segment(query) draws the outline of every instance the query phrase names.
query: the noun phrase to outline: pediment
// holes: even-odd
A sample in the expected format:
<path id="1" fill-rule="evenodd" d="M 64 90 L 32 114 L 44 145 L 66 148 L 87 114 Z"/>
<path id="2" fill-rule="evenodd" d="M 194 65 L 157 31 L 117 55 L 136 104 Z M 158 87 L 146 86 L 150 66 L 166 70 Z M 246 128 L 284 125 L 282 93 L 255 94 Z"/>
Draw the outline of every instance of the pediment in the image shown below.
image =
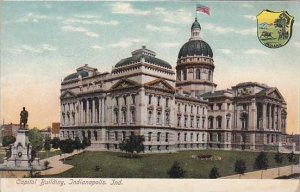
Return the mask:
<path id="1" fill-rule="evenodd" d="M 266 96 L 276 99 L 284 101 L 284 99 L 280 92 L 279 92 L 277 88 L 274 88 L 266 92 Z"/>
<path id="2" fill-rule="evenodd" d="M 124 79 L 120 80 L 112 86 L 110 90 L 123 89 L 132 87 L 139 86 L 140 84 L 134 81 L 127 79 Z"/>
<path id="3" fill-rule="evenodd" d="M 162 79 L 158 79 L 154 80 L 145 84 L 145 87 L 155 88 L 156 89 L 168 91 L 174 92 L 175 90 L 171 85 L 164 80 Z"/>
<path id="4" fill-rule="evenodd" d="M 68 90 L 66 91 L 65 91 L 62 93 L 60 98 L 63 99 L 67 98 L 71 98 L 76 97 L 76 94 L 73 92 L 69 90 Z"/>

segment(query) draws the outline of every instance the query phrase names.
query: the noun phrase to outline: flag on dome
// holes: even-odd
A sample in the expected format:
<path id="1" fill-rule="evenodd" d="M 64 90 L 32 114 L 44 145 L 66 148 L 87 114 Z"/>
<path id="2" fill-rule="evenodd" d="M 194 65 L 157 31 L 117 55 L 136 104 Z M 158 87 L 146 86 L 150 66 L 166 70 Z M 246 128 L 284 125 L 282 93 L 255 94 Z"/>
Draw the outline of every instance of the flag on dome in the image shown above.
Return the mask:
<path id="1" fill-rule="evenodd" d="M 210 11 L 209 7 L 199 4 L 197 4 L 196 11 L 198 13 L 202 13 L 206 14 L 210 16 Z"/>

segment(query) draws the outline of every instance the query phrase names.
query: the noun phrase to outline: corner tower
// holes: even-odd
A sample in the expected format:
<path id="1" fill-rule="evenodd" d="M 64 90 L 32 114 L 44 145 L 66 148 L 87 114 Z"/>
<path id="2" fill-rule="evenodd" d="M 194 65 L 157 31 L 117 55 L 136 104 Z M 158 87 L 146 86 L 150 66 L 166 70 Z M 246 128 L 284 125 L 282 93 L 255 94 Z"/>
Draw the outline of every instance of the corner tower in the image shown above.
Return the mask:
<path id="1" fill-rule="evenodd" d="M 181 48 L 178 55 L 176 70 L 177 73 L 176 78 L 176 87 L 181 88 L 185 91 L 194 92 L 196 96 L 200 95 L 204 93 L 214 91 L 217 85 L 213 81 L 214 63 L 212 50 L 209 44 L 202 40 L 200 35 L 201 29 L 200 23 L 197 21 L 196 17 L 195 20 L 191 27 L 191 36 L 188 42 L 185 43 Z"/>

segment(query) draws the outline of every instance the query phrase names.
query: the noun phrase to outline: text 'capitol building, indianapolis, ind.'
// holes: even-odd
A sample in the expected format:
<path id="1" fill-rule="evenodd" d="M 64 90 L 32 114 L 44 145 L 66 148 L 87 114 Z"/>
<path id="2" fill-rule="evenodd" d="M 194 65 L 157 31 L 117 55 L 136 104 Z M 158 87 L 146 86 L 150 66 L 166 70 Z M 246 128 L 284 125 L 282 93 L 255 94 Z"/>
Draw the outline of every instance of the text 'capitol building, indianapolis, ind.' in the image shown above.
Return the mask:
<path id="1" fill-rule="evenodd" d="M 61 122 L 60 139 L 73 138 L 77 136 L 81 139 L 87 136 L 91 141 L 90 150 L 107 150 L 118 151 L 120 142 L 132 134 L 145 136 L 145 152 L 161 152 L 212 148 L 229 150 L 234 149 L 257 150 L 278 150 L 286 145 L 286 102 L 277 88 L 254 82 L 248 82 L 240 83 L 226 90 L 216 90 L 217 85 L 213 82 L 214 68 L 213 52 L 209 44 L 200 38 L 201 27 L 196 18 L 191 27 L 191 38 L 180 48 L 175 71 L 168 62 L 156 57 L 156 53 L 148 49 L 144 46 L 140 49 L 133 51 L 130 57 L 120 60 L 114 67 L 110 73 L 103 73 L 87 65 L 78 68 L 76 72 L 65 77 L 61 85 Z"/>

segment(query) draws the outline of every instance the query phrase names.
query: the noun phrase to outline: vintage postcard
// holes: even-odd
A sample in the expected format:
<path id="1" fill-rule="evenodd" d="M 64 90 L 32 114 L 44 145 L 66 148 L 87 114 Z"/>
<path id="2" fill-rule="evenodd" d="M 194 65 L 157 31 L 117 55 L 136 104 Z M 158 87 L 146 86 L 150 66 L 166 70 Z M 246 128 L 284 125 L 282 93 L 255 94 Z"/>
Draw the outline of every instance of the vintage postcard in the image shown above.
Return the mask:
<path id="1" fill-rule="evenodd" d="M 262 191 L 298 191 L 300 174 L 299 160 L 300 150 L 299 126 L 300 28 L 300 5 L 298 1 L 1 1 L 1 5 L 0 122 L 0 191 L 136 191 Z"/>

